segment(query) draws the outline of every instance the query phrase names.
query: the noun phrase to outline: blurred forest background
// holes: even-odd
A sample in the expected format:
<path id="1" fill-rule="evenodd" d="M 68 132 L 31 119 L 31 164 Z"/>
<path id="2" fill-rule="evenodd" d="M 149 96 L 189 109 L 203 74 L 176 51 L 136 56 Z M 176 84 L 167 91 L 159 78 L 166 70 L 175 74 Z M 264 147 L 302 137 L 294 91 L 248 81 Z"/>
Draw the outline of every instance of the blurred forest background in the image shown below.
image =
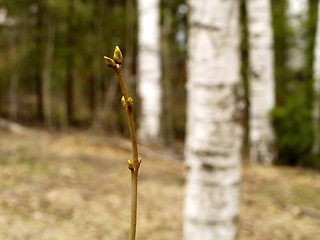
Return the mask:
<path id="1" fill-rule="evenodd" d="M 120 94 L 114 73 L 105 67 L 102 56 L 110 55 L 115 45 L 120 45 L 125 57 L 125 71 L 131 91 L 135 92 L 136 87 L 137 49 L 137 22 L 136 5 L 130 0 L 109 1 L 105 0 L 27 0 L 23 1 L 11 0 L 0 0 L 0 117 L 28 125 L 39 126 L 52 129 L 65 129 L 69 127 L 102 129 L 111 134 L 128 134 L 125 117 L 119 104 Z M 305 46 L 302 51 L 305 59 L 303 67 L 293 71 L 288 65 L 288 49 L 294 44 L 292 40 L 293 32 L 286 17 L 286 1 L 272 0 L 275 60 L 276 96 L 276 106 L 271 115 L 277 138 L 278 157 L 277 162 L 281 164 L 314 167 L 320 168 L 319 156 L 312 153 L 314 133 L 312 122 L 313 92 L 313 70 L 315 39 L 317 23 L 318 0 L 310 0 L 306 17 L 301 20 L 301 27 Z M 183 141 L 185 133 L 186 71 L 187 45 L 187 18 L 188 8 L 184 0 L 162 0 L 161 5 L 161 43 L 163 102 L 161 136 L 165 145 Z M 242 78 L 246 90 L 244 98 L 246 105 L 243 113 L 244 125 L 248 131 L 249 97 L 248 64 L 248 31 L 245 0 L 241 0 L 242 42 L 241 46 L 242 68 Z M 244 138 L 245 145 L 244 154 L 248 153 L 248 132 Z"/>
<path id="2" fill-rule="evenodd" d="M 144 99 L 139 92 L 139 34 L 138 7 L 135 0 L 0 0 L 0 208 L 0 239 L 124 239 L 128 232 L 127 223 L 129 216 L 128 186 L 129 176 L 125 159 L 130 159 L 131 151 L 127 122 L 120 102 L 121 92 L 114 72 L 106 67 L 102 56 L 112 56 L 115 45 L 119 45 L 124 55 L 124 70 L 131 94 L 135 101 L 137 123 L 142 125 Z M 316 37 L 320 30 L 319 0 L 270 0 L 272 20 L 275 88 L 275 106 L 269 114 L 275 132 L 277 153 L 275 164 L 291 166 L 280 167 L 243 164 L 242 169 L 239 239 L 319 239 L 319 193 L 319 175 L 320 163 L 320 107 L 320 72 L 320 54 L 317 63 L 316 52 L 320 53 L 320 42 Z M 186 136 L 188 57 L 188 14 L 190 10 L 186 0 L 162 0 L 160 5 L 161 59 L 161 121 L 159 142 L 155 144 L 140 144 L 140 151 L 143 158 L 143 170 L 139 176 L 139 239 L 182 239 L 183 225 L 183 208 L 186 168 L 183 164 L 183 144 Z M 250 95 L 253 71 L 250 67 L 250 11 L 246 0 L 238 0 L 240 4 L 241 60 L 241 80 L 245 89 L 239 100 L 241 120 L 245 130 L 242 153 L 245 161 L 250 162 L 250 124 L 253 101 Z M 298 13 L 293 22 L 288 13 L 290 4 L 299 2 Z M 3 123 L 19 127 L 14 131 L 7 131 Z M 234 164 L 236 171 L 240 171 L 238 164 Z M 260 58 L 264 64 L 269 59 Z M 317 68 L 319 77 L 314 76 Z"/>
<path id="3" fill-rule="evenodd" d="M 1 1 L 2 11 L 7 21 L 2 23 L 0 30 L 1 38 L 1 75 L 1 117 L 7 118 L 27 124 L 40 125 L 47 127 L 61 128 L 69 126 L 82 127 L 98 127 L 110 132 L 122 133 L 127 127 L 122 110 L 119 106 L 120 92 L 113 72 L 107 69 L 103 60 L 103 56 L 112 53 L 115 45 L 119 45 L 125 56 L 125 68 L 131 91 L 135 91 L 136 60 L 137 42 L 137 30 L 136 7 L 133 1 L 112 1 L 98 0 L 84 1 L 41 0 L 37 1 Z M 164 64 L 167 68 L 163 70 L 166 81 L 166 89 L 170 88 L 171 92 L 170 96 L 165 96 L 163 101 L 168 101 L 174 110 L 170 110 L 170 114 L 164 114 L 163 118 L 170 118 L 165 122 L 164 131 L 164 139 L 183 138 L 184 130 L 185 75 L 186 39 L 186 12 L 181 7 L 184 1 L 163 1 L 161 15 L 162 26 L 163 56 L 171 64 Z M 175 94 L 171 93 L 174 88 Z"/>

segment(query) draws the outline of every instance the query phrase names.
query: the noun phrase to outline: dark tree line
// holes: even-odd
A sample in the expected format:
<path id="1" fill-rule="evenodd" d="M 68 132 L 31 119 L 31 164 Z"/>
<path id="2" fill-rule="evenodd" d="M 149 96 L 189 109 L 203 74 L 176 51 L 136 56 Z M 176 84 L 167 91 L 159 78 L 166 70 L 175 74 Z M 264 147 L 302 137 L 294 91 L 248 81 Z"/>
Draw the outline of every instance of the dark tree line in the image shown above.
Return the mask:
<path id="1" fill-rule="evenodd" d="M 8 24 L 0 24 L 0 117 L 6 118 L 29 124 L 39 124 L 51 127 L 82 126 L 89 127 L 101 127 L 109 131 L 120 132 L 126 131 L 126 123 L 119 105 L 120 96 L 116 79 L 105 67 L 103 56 L 116 45 L 121 46 L 126 59 L 124 67 L 130 87 L 134 94 L 136 85 L 137 21 L 136 1 L 130 0 L 113 1 L 109 0 L 27 0 L 23 1 L 13 0 L 0 0 L 0 8 L 7 10 Z M 312 123 L 313 87 L 312 71 L 314 42 L 318 8 L 318 0 L 309 0 L 309 8 L 307 20 L 305 24 L 305 40 L 307 46 L 304 53 L 307 61 L 304 67 L 297 72 L 287 67 L 288 56 L 292 35 L 286 16 L 287 1 L 271 0 L 272 9 L 275 56 L 276 94 L 276 107 L 271 114 L 277 138 L 278 155 L 279 163 L 294 165 L 320 166 L 318 157 L 311 154 L 313 135 Z M 168 144 L 178 138 L 183 140 L 185 132 L 185 91 L 186 73 L 185 69 L 187 24 L 186 12 L 179 10 L 185 1 L 179 0 L 174 1 L 165 0 L 161 1 L 161 10 L 163 87 L 164 91 L 163 100 L 162 133 Z M 245 89 L 248 89 L 248 55 L 246 11 L 242 0 L 242 71 Z"/>
<path id="2" fill-rule="evenodd" d="M 4 25 L 0 26 L 0 45 L 3 58 L 0 63 L 0 82 L 1 86 L 0 111 L 1 116 L 15 120 L 26 122 L 42 124 L 46 126 L 65 126 L 69 125 L 100 126 L 121 132 L 125 125 L 122 112 L 118 110 L 118 94 L 116 81 L 111 73 L 105 70 L 103 57 L 108 49 L 113 49 L 115 45 L 120 45 L 126 55 L 125 69 L 131 88 L 135 88 L 137 24 L 136 2 L 131 0 L 114 1 L 96 0 L 30 0 L 22 1 L 0 1 L 0 7 L 7 10 L 7 18 L 14 19 L 14 24 L 8 26 Z M 170 88 L 176 85 L 183 85 L 180 75 L 184 70 L 184 49 L 176 49 L 175 30 L 185 19 L 177 20 L 176 16 L 177 7 L 182 1 L 163 1 L 162 17 L 167 29 L 163 31 L 168 47 L 164 46 L 164 53 L 169 60 L 173 55 L 178 56 L 168 68 L 175 69 L 174 65 L 178 66 L 179 70 L 172 74 L 167 70 Z M 168 124 L 163 128 L 173 130 L 168 120 Z M 170 52 L 174 48 L 174 53 Z"/>

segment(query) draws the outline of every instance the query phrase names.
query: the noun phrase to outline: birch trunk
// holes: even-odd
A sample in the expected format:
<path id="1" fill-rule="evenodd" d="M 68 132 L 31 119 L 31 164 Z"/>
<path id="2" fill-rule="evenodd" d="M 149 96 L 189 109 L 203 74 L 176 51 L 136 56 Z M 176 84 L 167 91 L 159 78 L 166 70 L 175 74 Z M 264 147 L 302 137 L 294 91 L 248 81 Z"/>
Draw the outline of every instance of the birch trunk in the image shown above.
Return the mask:
<path id="1" fill-rule="evenodd" d="M 287 17 L 289 25 L 291 29 L 292 33 L 291 45 L 288 52 L 288 66 L 293 70 L 297 71 L 301 70 L 305 67 L 306 63 L 306 59 L 305 52 L 307 44 L 305 38 L 306 30 L 305 24 L 308 18 L 308 0 L 288 0 L 287 13 Z"/>
<path id="2" fill-rule="evenodd" d="M 275 104 L 274 68 L 273 41 L 272 28 L 271 9 L 270 0 L 248 0 L 247 5 L 249 40 L 250 47 L 249 56 L 250 73 L 249 77 L 250 81 L 250 156 L 252 163 L 259 163 L 269 165 L 274 161 L 274 135 L 271 122 L 269 115 Z"/>
<path id="3" fill-rule="evenodd" d="M 187 112 L 186 160 L 187 172 L 186 181 L 184 215 L 184 240 L 224 240 L 235 239 L 237 234 L 237 225 L 239 214 L 239 188 L 241 177 L 240 169 L 241 161 L 242 130 L 239 118 L 239 109 L 240 97 L 242 89 L 240 85 L 240 56 L 239 45 L 240 41 L 239 28 L 239 1 L 231 0 L 189 0 L 190 11 L 189 16 L 189 39 L 188 43 L 189 57 L 188 61 Z"/>
<path id="4" fill-rule="evenodd" d="M 142 141 L 157 141 L 160 129 L 160 118 L 162 106 L 161 101 L 162 90 L 161 89 L 161 73 L 160 50 L 160 21 L 159 8 L 160 0 L 138 0 L 138 22 L 139 31 L 138 54 L 139 52 L 138 61 L 138 88 L 141 99 L 141 107 L 140 122 L 139 135 Z"/>
<path id="5" fill-rule="evenodd" d="M 319 1 L 318 14 L 317 24 L 316 37 L 314 51 L 313 75 L 314 79 L 314 94 L 313 113 L 313 118 L 314 138 L 313 149 L 312 149 L 314 154 L 319 154 L 320 152 L 320 3 Z"/>

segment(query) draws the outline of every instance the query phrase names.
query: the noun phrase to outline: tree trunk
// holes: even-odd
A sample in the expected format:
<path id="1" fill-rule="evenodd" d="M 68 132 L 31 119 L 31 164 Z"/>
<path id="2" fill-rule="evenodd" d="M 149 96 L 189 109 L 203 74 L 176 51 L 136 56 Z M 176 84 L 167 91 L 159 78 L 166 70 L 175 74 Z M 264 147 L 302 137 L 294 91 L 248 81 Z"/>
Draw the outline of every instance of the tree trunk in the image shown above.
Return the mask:
<path id="1" fill-rule="evenodd" d="M 313 123 L 314 137 L 313 150 L 312 148 L 313 154 L 319 154 L 320 152 L 320 3 L 319 1 L 318 14 L 317 24 L 316 37 L 314 51 L 313 75 L 314 81 L 314 92 L 313 113 Z"/>
<path id="2" fill-rule="evenodd" d="M 159 0 L 139 0 L 138 3 L 139 22 L 138 53 L 138 88 L 141 99 L 141 105 L 140 122 L 139 135 L 142 141 L 157 141 L 159 137 L 160 127 L 160 117 L 162 108 L 161 99 L 162 92 L 161 87 L 161 74 L 160 51 L 160 16 Z"/>
<path id="3" fill-rule="evenodd" d="M 41 71 L 43 67 L 44 41 L 44 33 L 43 33 L 45 28 L 44 25 L 44 6 L 41 0 L 38 0 L 37 3 L 38 10 L 37 11 L 37 27 L 36 38 L 35 40 L 37 43 L 35 54 L 37 56 L 36 59 L 36 69 L 35 82 L 36 86 L 35 88 L 37 100 L 37 118 L 42 124 L 44 120 L 44 105 L 43 80 L 41 75 Z"/>
<path id="4" fill-rule="evenodd" d="M 44 57 L 44 61 L 42 75 L 42 81 L 43 105 L 42 103 L 44 118 L 44 122 L 47 127 L 51 127 L 52 123 L 51 112 L 51 82 L 52 66 L 55 44 L 55 24 L 50 20 L 52 19 L 48 19 L 47 22 L 46 26 L 47 28 L 45 53 Z"/>
<path id="5" fill-rule="evenodd" d="M 188 94 L 186 152 L 187 177 L 185 195 L 184 218 L 184 240 L 210 240 L 217 239 L 230 240 L 236 238 L 239 213 L 241 172 L 240 173 L 243 132 L 240 121 L 240 98 L 242 93 L 240 67 L 239 1 L 229 0 L 189 0 L 189 37 L 188 48 L 189 52 L 188 65 L 188 83 L 187 88 Z"/>
<path id="6" fill-rule="evenodd" d="M 16 34 L 14 30 L 13 30 L 11 34 L 9 36 L 8 42 L 9 52 L 9 56 L 10 60 L 12 63 L 12 67 L 10 72 L 9 93 L 9 116 L 11 120 L 17 120 L 18 114 L 18 93 L 19 73 L 19 69 L 17 58 L 17 48 L 19 47 L 17 41 L 16 37 L 14 35 Z"/>
<path id="7" fill-rule="evenodd" d="M 11 73 L 9 91 L 9 115 L 11 120 L 17 120 L 18 114 L 18 96 L 17 98 L 18 92 L 19 73 L 17 69 L 13 69 L 15 70 Z"/>
<path id="8" fill-rule="evenodd" d="M 69 20 L 68 26 L 69 30 L 67 34 L 67 45 L 69 50 L 66 61 L 67 72 L 66 81 L 66 102 L 67 120 L 69 126 L 74 120 L 74 87 L 75 83 L 74 76 L 74 57 L 72 51 L 70 50 L 74 48 L 75 41 L 74 38 L 75 31 L 74 30 L 74 0 L 70 0 L 68 4 L 68 8 Z"/>
<path id="9" fill-rule="evenodd" d="M 163 134 L 165 138 L 166 144 L 170 145 L 173 141 L 174 137 L 172 112 L 174 111 L 172 104 L 173 95 L 172 94 L 173 90 L 171 85 L 172 77 L 172 70 L 173 62 L 170 57 L 170 35 L 172 32 L 172 18 L 170 10 L 164 10 L 163 13 L 162 39 L 161 49 L 162 55 L 163 77 L 162 76 L 163 82 L 163 98 L 164 96 L 163 103 L 163 124 L 162 128 L 164 133 Z"/>
<path id="10" fill-rule="evenodd" d="M 134 2 L 136 1 L 132 0 L 126 0 L 126 19 L 125 40 L 125 49 L 126 63 L 124 66 L 124 71 L 126 75 L 126 80 L 131 86 L 134 82 L 134 74 L 135 70 L 134 69 L 134 61 L 135 43 L 134 34 L 136 30 L 136 8 Z"/>
<path id="11" fill-rule="evenodd" d="M 66 107 L 67 113 L 66 118 L 67 116 L 67 121 L 68 125 L 72 124 L 74 119 L 74 85 L 73 66 L 73 60 L 71 56 L 68 60 L 67 67 L 68 67 L 67 71 L 67 75 L 66 94 Z"/>
<path id="12" fill-rule="evenodd" d="M 291 30 L 291 38 L 290 45 L 288 53 L 288 67 L 292 70 L 297 71 L 301 71 L 306 65 L 306 55 L 305 53 L 307 45 L 306 39 L 305 37 L 306 33 L 306 29 L 305 24 L 308 19 L 308 0 L 288 0 L 287 3 L 288 4 L 287 9 L 287 15 L 289 26 Z"/>
<path id="13" fill-rule="evenodd" d="M 100 57 L 105 50 L 103 46 L 103 34 L 105 26 L 104 25 L 103 20 L 106 14 L 106 5 L 104 0 L 95 0 L 95 11 L 96 17 L 93 26 L 93 30 L 94 28 L 93 34 L 90 39 L 92 44 L 92 61 L 90 77 L 90 106 L 92 126 L 98 129 L 101 127 L 103 114 L 105 114 L 103 107 L 102 98 L 102 91 L 101 86 L 102 80 L 101 73 L 102 69 L 100 65 L 105 64 L 101 61 Z"/>
<path id="14" fill-rule="evenodd" d="M 269 0 L 248 0 L 247 3 L 249 38 L 250 49 L 249 53 L 250 75 L 249 74 L 250 82 L 250 157 L 252 162 L 268 165 L 273 162 L 275 153 L 274 148 L 274 135 L 271 122 L 269 115 L 275 104 L 274 69 L 273 41 L 271 11 L 271 5 Z"/>

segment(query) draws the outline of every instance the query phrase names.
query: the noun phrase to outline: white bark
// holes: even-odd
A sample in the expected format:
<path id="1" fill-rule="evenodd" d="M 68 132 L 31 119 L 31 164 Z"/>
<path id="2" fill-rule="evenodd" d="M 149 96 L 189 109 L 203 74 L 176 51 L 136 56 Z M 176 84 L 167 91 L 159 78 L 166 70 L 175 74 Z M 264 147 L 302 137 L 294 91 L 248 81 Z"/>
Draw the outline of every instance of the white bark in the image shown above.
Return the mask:
<path id="1" fill-rule="evenodd" d="M 7 10 L 4 8 L 0 8 L 0 25 L 4 25 L 7 19 Z"/>
<path id="2" fill-rule="evenodd" d="M 160 46 L 160 4 L 159 0 L 139 0 L 138 3 L 139 32 L 138 57 L 138 88 L 141 99 L 141 109 L 140 120 L 139 137 L 144 141 L 157 141 L 160 129 L 160 119 L 162 106 L 161 101 L 162 90 L 161 89 L 161 69 Z"/>
<path id="3" fill-rule="evenodd" d="M 317 24 L 316 37 L 314 51 L 313 75 L 314 79 L 314 91 L 313 120 L 314 136 L 313 153 L 315 154 L 319 154 L 320 150 L 320 8 L 319 7 L 318 10 L 318 15 Z M 318 6 L 320 7 L 320 1 Z"/>
<path id="4" fill-rule="evenodd" d="M 275 104 L 274 73 L 273 37 L 272 30 L 271 7 L 270 0 L 249 0 L 246 2 L 247 6 L 248 20 L 249 40 L 250 48 L 249 52 L 250 74 L 249 76 L 250 80 L 250 157 L 252 162 L 270 165 L 274 159 L 274 135 L 269 115 Z"/>
<path id="5" fill-rule="evenodd" d="M 306 35 L 305 28 L 306 30 L 305 24 L 307 20 L 308 16 L 308 0 L 288 0 L 287 13 L 287 17 L 289 25 L 291 29 L 292 33 L 291 45 L 288 52 L 288 65 L 291 69 L 296 70 L 300 70 L 304 67 L 306 63 L 305 50 L 307 45 L 305 39 L 305 33 Z"/>
<path id="6" fill-rule="evenodd" d="M 6 26 L 11 27 L 15 25 L 16 21 L 13 19 L 8 17 L 7 14 L 7 9 L 2 7 L 0 7 L 0 26 Z"/>
<path id="7" fill-rule="evenodd" d="M 189 52 L 188 67 L 187 131 L 186 144 L 186 164 L 188 169 L 185 193 L 184 220 L 184 240 L 224 240 L 235 239 L 237 232 L 237 221 L 239 213 L 239 186 L 241 177 L 240 168 L 241 160 L 242 130 L 239 119 L 239 96 L 241 92 L 240 83 L 239 28 L 239 1 L 231 0 L 189 0 L 190 11 L 189 16 L 189 35 L 188 48 Z"/>

